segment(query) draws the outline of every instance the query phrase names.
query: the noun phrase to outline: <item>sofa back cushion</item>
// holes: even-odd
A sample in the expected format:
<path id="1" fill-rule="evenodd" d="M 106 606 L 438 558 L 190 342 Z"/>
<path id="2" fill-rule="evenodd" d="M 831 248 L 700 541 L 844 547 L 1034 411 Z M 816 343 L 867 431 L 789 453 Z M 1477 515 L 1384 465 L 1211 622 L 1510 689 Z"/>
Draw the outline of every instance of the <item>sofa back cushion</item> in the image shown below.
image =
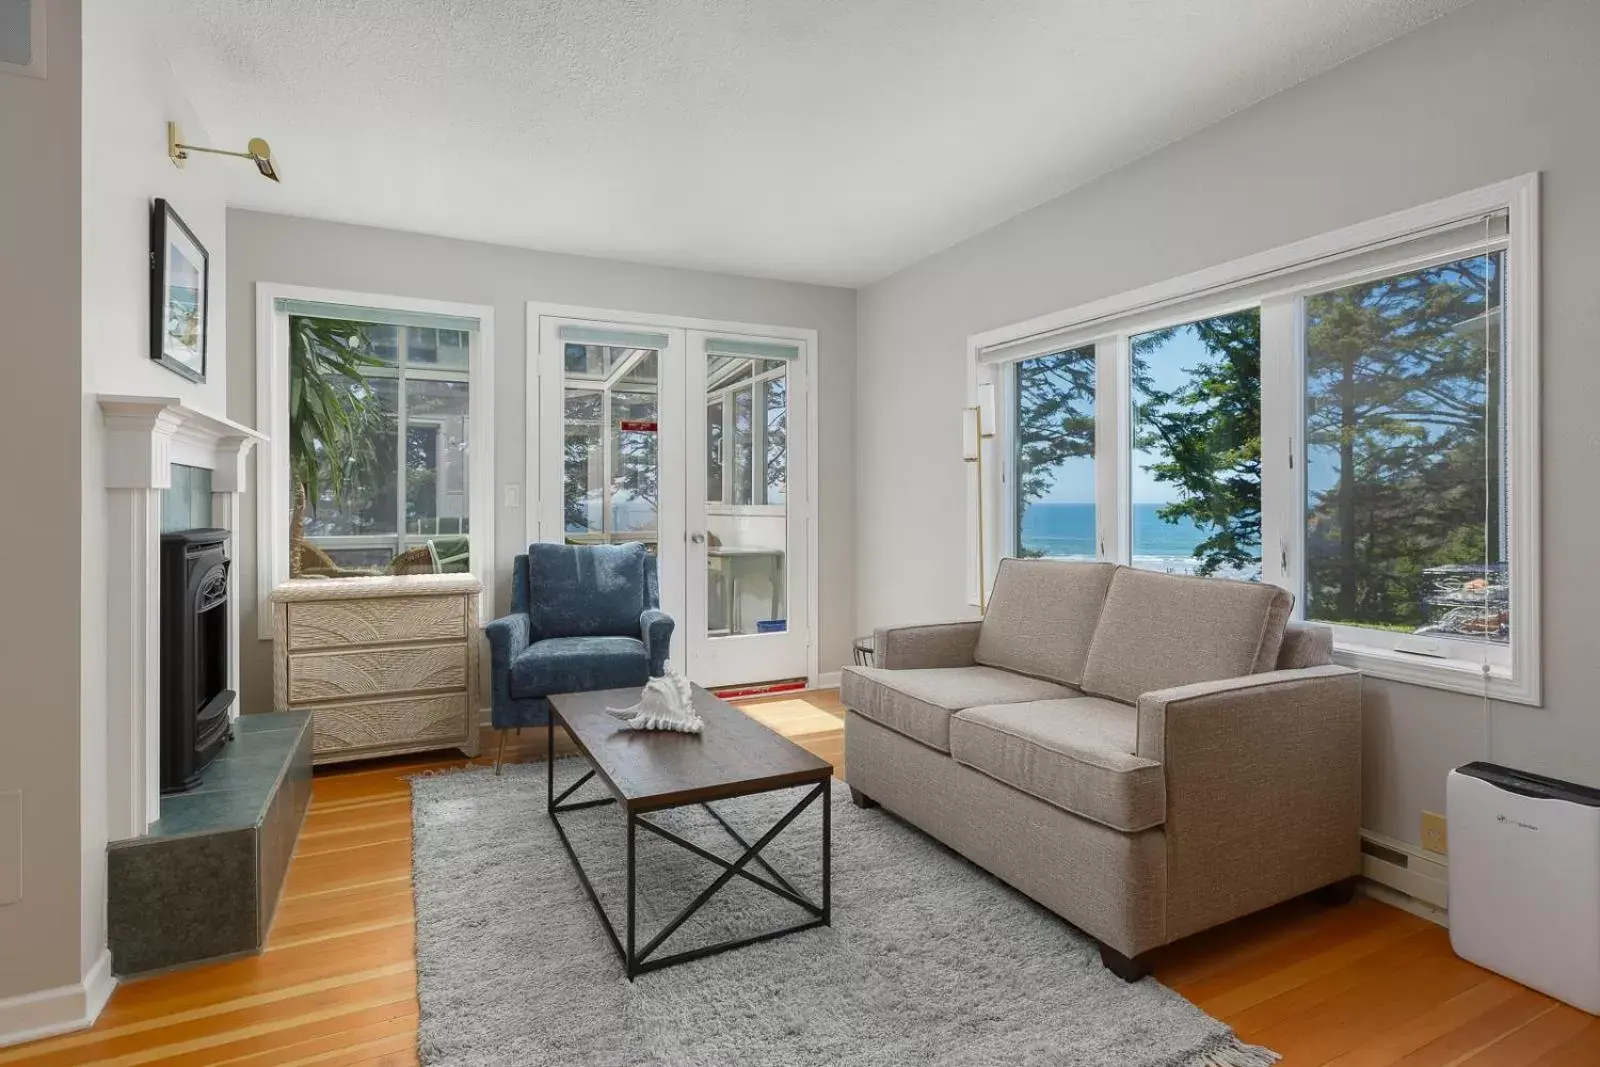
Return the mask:
<path id="1" fill-rule="evenodd" d="M 1130 703 L 1136 702 L 1141 694 L 1174 686 L 1242 676 L 1274 669 L 1293 599 L 1288 592 L 1272 584 L 1168 575 L 1119 566 L 1113 576 L 1085 663 L 1082 687 L 1088 693 Z"/>
<path id="2" fill-rule="evenodd" d="M 1009 558 L 1002 559 L 974 652 L 975 662 L 1073 686 L 1082 683 L 1085 661 L 1115 568 L 1114 564 Z"/>
<path id="3" fill-rule="evenodd" d="M 528 560 L 527 599 L 531 639 L 604 636 L 640 637 L 640 616 L 648 604 L 646 550 L 640 542 L 621 545 L 570 545 L 538 542 L 529 546 Z"/>

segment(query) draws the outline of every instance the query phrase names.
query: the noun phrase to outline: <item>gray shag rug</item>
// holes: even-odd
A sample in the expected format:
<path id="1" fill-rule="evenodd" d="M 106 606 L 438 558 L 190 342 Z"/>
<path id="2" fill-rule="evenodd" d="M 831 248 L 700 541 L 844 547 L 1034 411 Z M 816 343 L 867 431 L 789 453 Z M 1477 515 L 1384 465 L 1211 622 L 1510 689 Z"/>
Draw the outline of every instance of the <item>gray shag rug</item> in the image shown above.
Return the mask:
<path id="1" fill-rule="evenodd" d="M 421 1060 L 440 1067 L 545 1067 L 663 1065 L 671 1067 L 865 1067 L 1029 1065 L 1112 1067 L 1268 1067 L 1277 1056 L 1239 1042 L 1228 1028 L 1151 978 L 1130 986 L 1106 972 L 1087 936 L 883 810 L 855 809 L 843 784 L 833 783 L 833 924 L 654 972 L 628 982 L 545 812 L 545 768 L 538 765 L 508 765 L 500 778 L 486 769 L 412 779 Z M 717 867 L 643 830 L 637 836 L 641 945 L 720 872 Z M 663 946 L 667 952 L 792 923 L 804 916 L 798 908 L 736 877 Z M 564 824 L 616 926 L 622 929 L 625 837 L 620 811 L 609 805 L 563 816 Z M 762 854 L 802 892 L 816 898 L 820 885 L 818 802 Z M 716 802 L 716 810 L 753 842 L 801 797 L 801 791 Z M 688 807 L 650 817 L 721 856 L 736 859 L 740 848 L 702 809 Z M 572 759 L 557 762 L 557 785 L 575 780 L 584 768 Z M 592 780 L 574 799 L 602 795 Z"/>

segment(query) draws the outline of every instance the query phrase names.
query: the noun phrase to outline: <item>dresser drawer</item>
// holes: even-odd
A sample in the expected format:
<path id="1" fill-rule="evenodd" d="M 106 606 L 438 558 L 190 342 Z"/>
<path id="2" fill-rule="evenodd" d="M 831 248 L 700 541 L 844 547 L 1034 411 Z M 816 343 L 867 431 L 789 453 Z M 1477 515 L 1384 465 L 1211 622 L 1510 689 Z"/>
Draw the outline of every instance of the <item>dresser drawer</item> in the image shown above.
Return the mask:
<path id="1" fill-rule="evenodd" d="M 463 744 L 468 738 L 468 699 L 465 693 L 435 696 L 418 696 L 321 706 L 313 709 L 314 757 L 327 757 L 354 750 L 379 750 L 394 746 L 424 747 L 432 741 L 441 747 Z"/>
<path id="2" fill-rule="evenodd" d="M 463 689 L 467 687 L 468 648 L 463 644 L 291 654 L 288 658 L 288 698 L 291 705 L 313 701 L 436 690 Z"/>
<path id="3" fill-rule="evenodd" d="M 293 650 L 312 648 L 428 640 L 462 639 L 466 636 L 465 599 L 459 596 L 419 596 L 336 600 L 287 604 L 288 649 Z"/>

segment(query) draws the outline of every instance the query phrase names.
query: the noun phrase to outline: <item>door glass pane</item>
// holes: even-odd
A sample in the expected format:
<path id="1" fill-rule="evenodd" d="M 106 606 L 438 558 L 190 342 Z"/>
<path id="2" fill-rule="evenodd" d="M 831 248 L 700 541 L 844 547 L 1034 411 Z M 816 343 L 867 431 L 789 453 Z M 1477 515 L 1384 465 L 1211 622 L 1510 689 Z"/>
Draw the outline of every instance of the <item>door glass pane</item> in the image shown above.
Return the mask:
<path id="1" fill-rule="evenodd" d="M 1510 642 L 1506 475 L 1506 385 L 1503 363 L 1503 255 L 1497 251 L 1310 296 L 1305 305 L 1306 381 L 1305 613 L 1312 619 L 1381 630 Z"/>
<path id="2" fill-rule="evenodd" d="M 712 503 L 721 503 L 724 497 L 723 421 L 725 406 L 721 400 L 707 404 L 707 455 L 707 502 Z"/>
<path id="3" fill-rule="evenodd" d="M 706 384 L 707 427 L 707 633 L 711 638 L 787 631 L 786 561 L 788 526 L 786 491 L 788 478 L 787 421 L 787 363 L 722 356 L 708 356 Z"/>
<path id="4" fill-rule="evenodd" d="M 754 427 L 752 390 L 746 386 L 733 392 L 733 441 L 732 502 L 737 505 L 750 505 L 753 500 L 753 481 Z"/>
<path id="5" fill-rule="evenodd" d="M 614 540 L 656 540 L 658 503 L 658 410 L 656 393 L 618 392 L 612 394 L 612 426 L 611 528 Z"/>
<path id="6" fill-rule="evenodd" d="M 1093 559 L 1097 553 L 1095 458 L 1095 349 L 1093 345 L 1018 362 L 1016 390 L 1017 552 L 1018 556 Z"/>
<path id="7" fill-rule="evenodd" d="M 1248 309 L 1132 337 L 1133 447 L 1131 470 L 1132 565 L 1141 568 L 1176 573 L 1260 580 L 1261 574 L 1260 381 L 1260 309 Z"/>
<path id="8" fill-rule="evenodd" d="M 759 487 L 763 493 L 762 503 L 769 505 L 784 505 L 788 473 L 787 432 L 787 382 L 784 376 L 766 378 L 764 385 L 765 434 L 764 449 L 764 482 Z"/>
<path id="9" fill-rule="evenodd" d="M 569 544 L 605 540 L 603 516 L 605 504 L 604 457 L 600 434 L 603 393 L 594 390 L 569 389 L 565 393 L 563 462 L 564 466 L 563 495 L 565 532 Z"/>

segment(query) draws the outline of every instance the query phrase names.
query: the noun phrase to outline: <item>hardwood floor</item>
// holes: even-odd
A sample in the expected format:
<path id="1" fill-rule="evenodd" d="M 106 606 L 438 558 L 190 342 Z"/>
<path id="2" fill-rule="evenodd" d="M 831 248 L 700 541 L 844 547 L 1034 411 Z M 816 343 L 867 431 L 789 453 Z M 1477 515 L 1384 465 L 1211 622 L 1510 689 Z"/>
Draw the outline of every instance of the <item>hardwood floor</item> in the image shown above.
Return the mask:
<path id="1" fill-rule="evenodd" d="M 414 1064 L 417 1016 L 410 867 L 411 829 L 408 774 L 462 767 L 464 758 L 403 758 L 320 771 L 267 948 L 261 955 L 122 984 L 94 1029 L 0 1051 L 0 1065 L 133 1067 L 146 1064 L 270 1067 Z M 1191 939 L 1157 954 L 1156 976 L 1250 1040 L 1278 1049 L 1290 1067 L 1512 1067 L 1561 1067 L 1600 1064 L 1600 1021 L 1454 958 L 1442 928 L 1361 896 L 1350 905 L 1331 909 L 1298 900 Z M 843 742 L 837 693 L 825 692 L 746 701 L 751 713 L 831 762 L 842 774 Z M 543 731 L 529 730 L 508 745 L 508 759 L 543 757 Z M 492 762 L 492 738 L 487 738 L 480 764 Z"/>

